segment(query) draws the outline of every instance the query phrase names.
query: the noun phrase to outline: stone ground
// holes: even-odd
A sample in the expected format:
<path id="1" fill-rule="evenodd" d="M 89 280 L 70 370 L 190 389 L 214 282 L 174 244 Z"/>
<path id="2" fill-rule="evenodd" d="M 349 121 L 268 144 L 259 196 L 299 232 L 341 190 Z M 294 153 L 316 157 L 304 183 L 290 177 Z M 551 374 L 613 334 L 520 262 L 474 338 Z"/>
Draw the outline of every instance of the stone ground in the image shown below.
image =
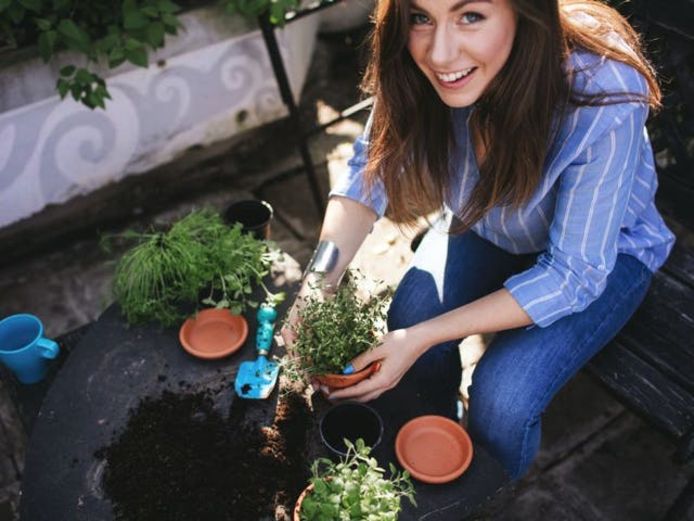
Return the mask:
<path id="1" fill-rule="evenodd" d="M 659 519 L 694 472 L 694 467 L 682 468 L 672 463 L 673 445 L 615 401 L 585 374 L 580 374 L 557 397 L 544 415 L 542 448 L 530 474 L 522 479 L 491 519 L 500 520 L 528 519 L 630 521 Z M 170 175 L 167 182 L 180 184 L 180 189 L 154 204 L 128 208 L 129 195 L 116 192 L 127 209 L 119 226 L 108 231 L 170 221 L 196 206 L 207 205 L 221 208 L 230 201 L 251 194 L 267 199 L 278 212 L 272 228 L 273 239 L 303 266 L 309 258 L 320 224 L 303 175 L 290 175 L 300 160 L 287 144 L 285 124 L 277 124 L 253 133 L 243 143 L 223 144 L 206 151 L 192 151 L 170 168 L 181 175 Z M 97 223 L 75 239 L 52 245 L 39 252 L 0 268 L 0 316 L 22 311 L 35 313 L 43 319 L 48 336 L 57 336 L 96 319 L 110 301 L 109 288 L 117 253 L 107 255 L 98 248 Z M 302 102 L 305 117 L 324 121 L 355 100 L 359 64 L 354 43 L 363 33 L 348 34 L 320 39 Z M 15 520 L 26 439 L 7 393 L 7 384 L 0 381 L 0 521 Z M 404 271 L 411 256 L 409 244 L 413 233 L 404 233 L 387 220 L 380 221 L 354 263 L 370 276 L 394 285 Z M 364 114 L 336 125 L 312 139 L 311 149 L 325 193 L 329 182 L 345 169 L 351 142 L 363 127 Z M 461 346 L 468 382 L 475 360 L 484 349 L 484 339 L 474 337 Z M 143 180 L 136 189 L 155 200 L 158 188 Z M 195 189 L 186 184 L 186 174 L 195 179 Z M 51 234 L 51 230 L 43 228 L 35 233 Z"/>

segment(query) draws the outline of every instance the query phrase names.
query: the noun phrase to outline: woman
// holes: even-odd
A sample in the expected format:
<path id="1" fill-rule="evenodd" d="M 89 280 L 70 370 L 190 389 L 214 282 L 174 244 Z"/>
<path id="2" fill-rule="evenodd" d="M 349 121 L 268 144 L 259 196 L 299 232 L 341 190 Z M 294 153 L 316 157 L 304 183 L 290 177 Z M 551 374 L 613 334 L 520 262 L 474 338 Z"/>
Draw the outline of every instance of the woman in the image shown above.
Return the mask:
<path id="1" fill-rule="evenodd" d="M 358 370 L 377 359 L 383 360 L 381 371 L 366 381 L 328 396 L 332 399 L 373 400 L 397 385 L 412 386 L 427 399 L 433 413 L 454 416 L 461 369 L 457 343 L 470 334 L 497 332 L 475 370 L 470 389 L 468 429 L 497 457 L 515 480 L 526 472 L 539 448 L 541 415 L 556 392 L 619 331 L 644 297 L 652 275 L 666 260 L 674 240 L 654 206 L 656 179 L 651 147 L 644 126 L 650 108 L 658 108 L 660 93 L 652 69 L 642 55 L 636 34 L 616 11 L 594 0 L 381 0 L 376 9 L 371 60 L 364 83 L 376 98 L 366 132 L 356 143 L 349 173 L 332 192 L 316 253 L 309 267 L 301 292 L 314 291 L 318 273 L 325 282 L 324 291 L 335 285 L 377 218 L 386 213 L 397 222 L 406 224 L 441 207 L 454 214 L 449 235 L 430 230 L 419 246 L 412 265 L 398 287 L 388 317 L 389 332 L 379 346 L 355 359 L 349 368 Z M 301 316 L 299 299 L 290 313 L 290 324 Z M 284 328 L 285 339 L 291 344 L 291 331 Z"/>

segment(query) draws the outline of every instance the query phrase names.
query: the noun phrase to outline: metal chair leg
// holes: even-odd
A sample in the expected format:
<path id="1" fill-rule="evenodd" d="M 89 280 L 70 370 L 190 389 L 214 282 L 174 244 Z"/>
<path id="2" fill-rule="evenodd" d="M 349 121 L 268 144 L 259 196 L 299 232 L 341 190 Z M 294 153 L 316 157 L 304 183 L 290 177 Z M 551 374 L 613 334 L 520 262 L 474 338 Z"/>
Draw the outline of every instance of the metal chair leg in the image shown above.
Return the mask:
<path id="1" fill-rule="evenodd" d="M 295 135 L 309 185 L 316 208 L 322 218 L 325 209 L 325 205 L 308 147 L 306 134 L 302 128 L 299 111 L 293 97 L 287 75 L 274 31 L 274 27 L 270 21 L 269 14 L 259 16 L 258 20 L 271 62 L 282 99 L 289 111 L 289 116 L 292 127 L 292 131 Z"/>

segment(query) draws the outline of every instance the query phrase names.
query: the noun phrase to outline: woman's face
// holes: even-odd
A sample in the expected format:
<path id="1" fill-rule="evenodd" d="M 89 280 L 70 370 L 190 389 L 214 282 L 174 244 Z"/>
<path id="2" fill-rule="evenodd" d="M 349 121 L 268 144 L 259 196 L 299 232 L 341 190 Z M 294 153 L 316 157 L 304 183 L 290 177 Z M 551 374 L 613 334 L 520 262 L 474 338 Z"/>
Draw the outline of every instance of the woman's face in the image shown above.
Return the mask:
<path id="1" fill-rule="evenodd" d="M 452 108 L 469 106 L 476 102 L 507 61 L 513 45 L 517 23 L 517 16 L 511 5 L 511 0 L 412 0 L 408 44 L 409 51 L 415 63 L 429 80 L 444 103 Z"/>

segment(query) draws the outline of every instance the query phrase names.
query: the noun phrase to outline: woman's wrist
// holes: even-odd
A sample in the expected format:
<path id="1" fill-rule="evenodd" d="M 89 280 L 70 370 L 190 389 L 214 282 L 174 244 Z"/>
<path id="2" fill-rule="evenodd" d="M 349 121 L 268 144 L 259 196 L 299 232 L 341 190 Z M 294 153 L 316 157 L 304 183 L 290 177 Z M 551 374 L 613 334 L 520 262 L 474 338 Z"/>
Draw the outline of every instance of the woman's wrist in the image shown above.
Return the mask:
<path id="1" fill-rule="evenodd" d="M 425 321 L 410 327 L 406 328 L 408 339 L 410 342 L 417 357 L 421 356 L 425 352 L 436 343 L 429 325 L 428 324 L 429 321 Z"/>
<path id="2" fill-rule="evenodd" d="M 318 291 L 326 295 L 335 293 L 337 289 L 337 285 L 330 279 L 323 274 L 312 272 L 308 272 L 302 281 L 302 286 L 299 292 L 299 295 L 306 295 Z"/>

